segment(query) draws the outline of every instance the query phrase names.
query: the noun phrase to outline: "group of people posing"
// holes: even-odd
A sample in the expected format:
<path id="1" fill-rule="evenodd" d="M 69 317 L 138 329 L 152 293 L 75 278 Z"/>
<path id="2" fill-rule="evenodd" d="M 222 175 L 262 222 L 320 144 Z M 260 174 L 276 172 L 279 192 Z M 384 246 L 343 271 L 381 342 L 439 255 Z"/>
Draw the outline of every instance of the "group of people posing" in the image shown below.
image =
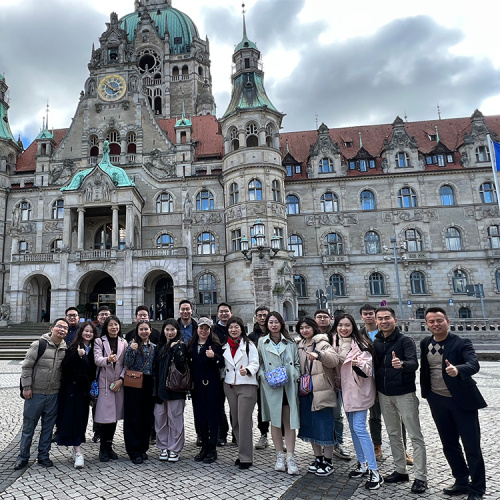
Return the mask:
<path id="1" fill-rule="evenodd" d="M 405 436 L 409 434 L 414 454 L 414 479 L 410 491 L 419 494 L 427 490 L 426 449 L 420 426 L 415 380 L 418 363 L 414 340 L 400 332 L 393 309 L 364 304 L 359 311 L 365 326 L 359 330 L 353 315 L 342 313 L 336 316 L 332 325 L 328 310 L 318 309 L 312 317 L 300 318 L 293 338 L 280 314 L 263 306 L 255 311 L 256 324 L 248 335 L 242 319 L 233 315 L 230 304 L 219 303 L 217 324 L 207 317 L 194 320 L 192 302 L 183 299 L 179 306 L 180 319 L 165 319 L 160 332 L 151 327 L 147 306 L 136 308 L 136 327 L 124 335 L 120 320 L 105 307 L 99 309 L 98 322 L 78 322 L 78 311 L 69 307 L 65 317 L 52 322 L 51 331 L 32 344 L 22 365 L 21 390 L 25 400 L 22 437 L 15 469 L 27 467 L 35 427 L 42 418 L 37 460 L 41 466 L 53 466 L 49 456 L 53 428 L 56 424 L 57 444 L 72 447 L 75 468 L 84 467 L 83 447 L 90 409 L 93 405 L 94 441 L 100 440 L 99 458 L 103 463 L 118 458 L 112 444 L 118 421 L 123 419 L 125 450 L 134 465 L 146 461 L 152 435 L 162 461 L 177 462 L 184 445 L 184 410 L 187 393 L 191 394 L 197 443 L 201 447 L 193 460 L 209 464 L 217 461 L 217 447 L 226 445 L 229 428 L 225 412 L 225 399 L 229 405 L 233 441 L 239 446 L 235 466 L 243 470 L 253 466 L 254 450 L 269 447 L 268 430 L 276 451 L 275 470 L 299 475 L 295 457 L 295 436 L 311 444 L 314 458 L 307 472 L 326 477 L 334 472 L 333 455 L 346 459 L 352 458 L 343 448 L 342 406 L 346 414 L 358 463 L 349 473 L 350 478 L 366 478 L 365 487 L 373 491 L 385 483 L 409 482 Z M 480 369 L 472 344 L 448 331 L 449 321 L 443 308 L 428 308 L 425 321 L 432 335 L 421 341 L 421 395 L 428 400 L 455 482 L 443 492 L 449 495 L 468 494 L 468 500 L 481 500 L 485 490 L 485 471 L 480 445 L 478 410 L 486 405 L 471 376 Z M 381 456 L 381 414 L 385 423 L 396 470 L 383 479 L 376 462 Z M 257 404 L 260 439 L 253 445 L 253 411 Z M 459 440 L 465 449 L 466 461 Z"/>

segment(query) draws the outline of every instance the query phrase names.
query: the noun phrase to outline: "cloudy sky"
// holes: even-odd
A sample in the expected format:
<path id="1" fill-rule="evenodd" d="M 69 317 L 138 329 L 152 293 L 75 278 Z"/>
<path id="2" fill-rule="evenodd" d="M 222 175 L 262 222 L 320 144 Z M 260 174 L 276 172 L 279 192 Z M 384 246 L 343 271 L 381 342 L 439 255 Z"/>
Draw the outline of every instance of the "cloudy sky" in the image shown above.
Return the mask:
<path id="1" fill-rule="evenodd" d="M 310 130 L 323 121 L 330 127 L 392 122 L 397 115 L 412 121 L 436 118 L 438 103 L 443 118 L 470 116 L 477 107 L 485 114 L 500 114 L 500 55 L 490 0 L 475 0 L 472 8 L 463 9 L 455 0 L 420 0 L 416 2 L 393 0 L 337 2 L 333 0 L 246 0 L 247 33 L 262 52 L 267 93 L 274 105 L 285 114 L 284 131 Z M 96 46 L 111 12 L 116 11 L 120 17 L 134 10 L 134 0 L 0 0 L 0 73 L 5 75 L 9 88 L 10 105 L 9 116 L 13 133 L 22 137 L 26 147 L 39 132 L 48 99 L 50 105 L 49 126 L 57 129 L 69 126 L 88 72 L 87 68 L 93 42 Z M 224 113 L 230 98 L 231 55 L 242 34 L 241 0 L 172 0 L 173 6 L 188 14 L 198 27 L 201 37 L 209 36 L 214 90 L 218 117 Z"/>

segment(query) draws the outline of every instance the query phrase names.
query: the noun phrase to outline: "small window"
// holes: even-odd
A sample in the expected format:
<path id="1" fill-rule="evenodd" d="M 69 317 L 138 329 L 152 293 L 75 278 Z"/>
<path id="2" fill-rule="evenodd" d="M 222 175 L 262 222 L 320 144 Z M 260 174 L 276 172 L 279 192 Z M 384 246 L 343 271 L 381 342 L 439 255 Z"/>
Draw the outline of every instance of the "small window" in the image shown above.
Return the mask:
<path id="1" fill-rule="evenodd" d="M 385 285 L 385 281 L 384 276 L 380 273 L 376 272 L 369 275 L 369 281 L 370 295 L 386 295 Z"/>
<path id="2" fill-rule="evenodd" d="M 417 309 L 415 314 L 415 318 L 420 320 L 424 320 L 425 318 L 425 313 L 426 309 L 421 307 Z"/>
<path id="3" fill-rule="evenodd" d="M 472 316 L 471 309 L 467 307 L 460 307 L 458 317 L 462 319 L 467 319 L 472 318 Z"/>
<path id="4" fill-rule="evenodd" d="M 50 253 L 60 253 L 63 247 L 63 243 L 62 239 L 56 239 L 51 242 L 50 249 L 49 248 Z"/>
<path id="5" fill-rule="evenodd" d="M 216 280 L 212 274 L 206 273 L 201 276 L 198 281 L 199 303 L 202 304 L 217 304 L 217 289 Z"/>
<path id="6" fill-rule="evenodd" d="M 288 177 L 292 177 L 294 175 L 293 166 L 291 165 L 287 165 L 285 166 L 286 170 L 286 176 Z"/>
<path id="7" fill-rule="evenodd" d="M 162 234 L 157 238 L 156 243 L 156 247 L 159 248 L 173 248 L 174 244 L 174 241 L 172 237 L 168 234 Z"/>
<path id="8" fill-rule="evenodd" d="M 278 180 L 273 180 L 272 183 L 272 191 L 273 201 L 277 202 L 281 202 L 281 188 L 280 181 Z"/>
<path id="9" fill-rule="evenodd" d="M 233 182 L 230 186 L 229 191 L 229 204 L 232 205 L 239 203 L 239 188 L 238 184 L 234 183 Z"/>
<path id="10" fill-rule="evenodd" d="M 500 225 L 493 225 L 488 228 L 488 233 L 489 247 L 492 249 L 499 249 L 500 247 Z"/>
<path id="11" fill-rule="evenodd" d="M 320 201 L 321 207 L 321 211 L 329 213 L 330 212 L 337 212 L 339 209 L 338 202 L 338 198 L 336 194 L 331 192 L 325 192 L 321 197 Z"/>
<path id="12" fill-rule="evenodd" d="M 445 241 L 446 239 L 446 246 L 447 250 L 452 251 L 458 251 L 462 250 L 462 239 L 460 231 L 456 227 L 451 227 L 446 230 Z"/>
<path id="13" fill-rule="evenodd" d="M 274 227 L 273 232 L 273 236 L 277 236 L 279 239 L 279 245 L 278 245 L 280 249 L 284 249 L 284 229 L 279 227 Z"/>
<path id="14" fill-rule="evenodd" d="M 210 232 L 203 232 L 198 236 L 197 241 L 197 255 L 211 255 L 215 254 L 215 236 Z"/>
<path id="15" fill-rule="evenodd" d="M 238 131 L 236 127 L 232 127 L 229 132 L 229 136 L 231 145 L 231 151 L 235 151 L 239 149 L 239 135 Z"/>
<path id="16" fill-rule="evenodd" d="M 256 179 L 252 179 L 249 183 L 248 187 L 249 199 L 251 201 L 257 201 L 262 200 L 262 184 L 260 180 Z"/>
<path id="17" fill-rule="evenodd" d="M 400 208 L 414 208 L 418 206 L 417 201 L 417 197 L 415 191 L 410 187 L 405 187 L 400 189 L 398 193 L 398 202 Z"/>
<path id="18" fill-rule="evenodd" d="M 256 124 L 252 123 L 251 123 L 246 126 L 245 132 L 246 138 L 246 146 L 249 147 L 256 147 L 259 145 L 258 142 L 258 129 Z"/>
<path id="19" fill-rule="evenodd" d="M 500 291 L 500 270 L 496 270 L 495 275 L 496 288 L 499 293 Z"/>
<path id="20" fill-rule="evenodd" d="M 492 182 L 486 182 L 480 185 L 480 198 L 482 203 L 490 204 L 497 203 L 497 195 L 495 187 Z"/>
<path id="21" fill-rule="evenodd" d="M 319 173 L 332 173 L 333 171 L 333 162 L 331 159 L 324 157 L 326 158 L 321 159 L 319 163 Z"/>
<path id="22" fill-rule="evenodd" d="M 380 241 L 380 237 L 378 233 L 374 231 L 370 231 L 365 234 L 364 241 L 366 254 L 372 255 L 381 253 Z"/>
<path id="23" fill-rule="evenodd" d="M 64 201 L 61 199 L 54 201 L 52 205 L 52 219 L 56 219 L 60 220 L 64 219 Z"/>
<path id="24" fill-rule="evenodd" d="M 288 239 L 288 250 L 293 251 L 295 257 L 302 256 L 303 256 L 303 242 L 301 237 L 297 235 L 290 235 Z"/>
<path id="25" fill-rule="evenodd" d="M 376 208 L 375 201 L 375 197 L 373 192 L 369 190 L 365 190 L 361 192 L 360 196 L 361 210 L 373 210 Z"/>
<path id="26" fill-rule="evenodd" d="M 467 276 L 465 272 L 461 270 L 455 270 L 452 275 L 452 282 L 453 292 L 456 293 L 466 293 L 467 280 Z"/>
<path id="27" fill-rule="evenodd" d="M 395 157 L 396 167 L 401 168 L 409 167 L 410 165 L 410 161 L 409 154 L 405 152 L 398 152 Z"/>
<path id="28" fill-rule="evenodd" d="M 31 206 L 29 202 L 25 201 L 19 204 L 21 216 L 21 221 L 27 221 L 31 219 Z"/>
<path id="29" fill-rule="evenodd" d="M 332 274 L 329 279 L 329 284 L 333 289 L 333 294 L 336 296 L 345 296 L 346 294 L 345 285 L 345 281 L 343 276 L 339 274 Z"/>
<path id="30" fill-rule="evenodd" d="M 300 205 L 298 197 L 295 195 L 288 195 L 286 198 L 286 206 L 287 214 L 292 215 L 299 214 L 300 212 Z"/>
<path id="31" fill-rule="evenodd" d="M 479 146 L 476 150 L 476 161 L 479 162 L 489 162 L 490 160 L 490 156 L 488 148 L 484 146 Z"/>
<path id="32" fill-rule="evenodd" d="M 439 190 L 441 205 L 444 206 L 454 206 L 455 204 L 455 198 L 454 191 L 452 187 L 448 185 L 444 185 L 440 187 L 440 192 Z"/>
<path id="33" fill-rule="evenodd" d="M 343 246 L 343 241 L 341 235 L 334 233 L 329 233 L 325 238 L 326 251 L 327 255 L 343 255 L 344 251 Z"/>
<path id="34" fill-rule="evenodd" d="M 174 44 L 177 45 L 181 45 L 182 43 L 182 37 L 174 37 Z"/>
<path id="35" fill-rule="evenodd" d="M 233 252 L 240 251 L 241 249 L 241 240 L 242 236 L 241 233 L 241 229 L 238 229 L 231 231 L 231 248 Z"/>
<path id="36" fill-rule="evenodd" d="M 412 294 L 427 294 L 426 285 L 426 281 L 424 273 L 416 271 L 411 273 L 410 277 L 411 291 Z"/>
<path id="37" fill-rule="evenodd" d="M 203 190 L 197 194 L 196 199 L 196 211 L 209 211 L 214 210 L 214 198 L 211 192 L 207 190 Z"/>
<path id="38" fill-rule="evenodd" d="M 173 212 L 173 200 L 172 196 L 168 193 L 162 193 L 157 197 L 156 204 L 156 212 L 159 213 L 169 213 Z"/>
<path id="39" fill-rule="evenodd" d="M 18 248 L 18 253 L 21 254 L 27 254 L 29 249 L 28 244 L 26 241 L 19 241 Z"/>
<path id="40" fill-rule="evenodd" d="M 294 275 L 294 282 L 295 288 L 299 297 L 305 297 L 307 296 L 307 292 L 306 281 L 304 277 L 300 275 Z"/>
<path id="41" fill-rule="evenodd" d="M 405 231 L 405 241 L 407 250 L 413 252 L 418 252 L 422 251 L 423 247 L 422 236 L 418 230 L 414 229 L 410 229 Z"/>

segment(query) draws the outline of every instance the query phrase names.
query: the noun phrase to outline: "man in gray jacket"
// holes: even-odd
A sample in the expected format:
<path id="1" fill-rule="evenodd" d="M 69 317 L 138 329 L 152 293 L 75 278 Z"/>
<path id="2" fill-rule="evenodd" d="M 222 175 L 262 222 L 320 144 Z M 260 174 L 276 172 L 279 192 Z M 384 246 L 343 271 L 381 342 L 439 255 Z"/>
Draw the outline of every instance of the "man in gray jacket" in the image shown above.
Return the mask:
<path id="1" fill-rule="evenodd" d="M 65 338 L 70 324 L 62 317 L 53 322 L 50 333 L 44 334 L 39 340 L 32 343 L 22 364 L 21 384 L 24 401 L 23 424 L 19 455 L 14 467 L 16 471 L 27 466 L 30 455 L 30 449 L 35 429 L 41 417 L 41 430 L 39 440 L 37 462 L 44 467 L 50 467 L 54 464 L 49 458 L 52 431 L 57 417 L 58 394 L 61 380 L 61 364 L 66 352 Z"/>

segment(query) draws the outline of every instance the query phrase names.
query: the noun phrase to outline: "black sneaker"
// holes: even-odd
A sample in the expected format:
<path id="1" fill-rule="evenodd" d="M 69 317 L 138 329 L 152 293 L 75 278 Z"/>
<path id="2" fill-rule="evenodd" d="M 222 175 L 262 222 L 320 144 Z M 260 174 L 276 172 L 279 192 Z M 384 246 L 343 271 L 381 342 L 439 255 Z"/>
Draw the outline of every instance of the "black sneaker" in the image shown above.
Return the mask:
<path id="1" fill-rule="evenodd" d="M 383 484 L 384 480 L 382 476 L 380 474 L 378 470 L 369 470 L 369 476 L 367 481 L 365 484 L 365 488 L 371 490 L 379 489 L 381 484 Z"/>
<path id="2" fill-rule="evenodd" d="M 362 464 L 359 462 L 357 462 L 357 465 L 355 469 L 349 472 L 349 477 L 352 478 L 358 478 L 363 477 L 368 475 L 368 468 L 366 464 Z"/>
<path id="3" fill-rule="evenodd" d="M 315 474 L 322 463 L 322 460 L 318 459 L 315 459 L 308 468 L 308 472 L 311 473 Z"/>

